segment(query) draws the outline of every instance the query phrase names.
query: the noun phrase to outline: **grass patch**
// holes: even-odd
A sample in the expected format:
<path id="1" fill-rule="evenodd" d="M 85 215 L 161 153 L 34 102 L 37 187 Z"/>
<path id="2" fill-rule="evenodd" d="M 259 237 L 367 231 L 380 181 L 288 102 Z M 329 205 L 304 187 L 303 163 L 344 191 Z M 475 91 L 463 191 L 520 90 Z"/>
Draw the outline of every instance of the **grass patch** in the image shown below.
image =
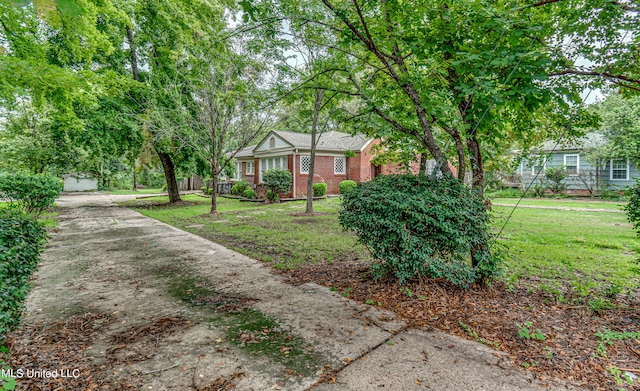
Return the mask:
<path id="1" fill-rule="evenodd" d="M 163 206 L 157 204 L 169 202 L 167 197 L 158 197 L 124 202 L 120 205 L 133 207 L 141 213 L 182 229 L 199 235 L 257 259 L 273 264 L 276 268 L 295 268 L 298 264 L 324 262 L 334 262 L 359 259 L 371 259 L 364 248 L 356 243 L 356 237 L 352 234 L 343 232 L 337 219 L 340 203 L 338 198 L 326 199 L 315 203 L 314 210 L 321 213 L 313 216 L 298 216 L 294 214 L 304 211 L 304 201 L 300 201 L 269 205 L 241 202 L 235 199 L 218 198 L 219 216 L 209 216 L 210 200 L 194 195 L 183 196 L 184 201 L 194 203 L 190 205 Z"/>
<path id="2" fill-rule="evenodd" d="M 232 296 L 221 294 L 211 287 L 211 282 L 188 267 L 176 265 L 166 265 L 156 270 L 156 274 L 163 279 L 170 295 L 190 305 L 197 306 L 203 306 L 202 311 L 210 310 L 211 317 L 209 321 L 224 328 L 228 341 L 241 348 L 250 354 L 258 356 L 265 356 L 271 360 L 280 363 L 286 368 L 285 372 L 291 376 L 303 375 L 308 376 L 320 369 L 323 361 L 322 356 L 314 352 L 311 345 L 306 344 L 302 338 L 292 335 L 273 318 L 267 316 L 259 311 L 245 307 L 256 300 L 245 300 Z"/>
<path id="3" fill-rule="evenodd" d="M 622 287 L 632 287 L 638 283 L 638 276 L 634 252 L 640 249 L 640 244 L 626 219 L 626 215 L 621 213 L 591 212 L 522 208 L 515 211 L 499 240 L 513 256 L 507 263 L 507 277 L 514 279 L 533 276 L 539 277 L 546 283 L 553 285 L 553 280 L 574 285 L 576 291 L 585 290 L 584 296 L 600 287 L 613 284 Z M 512 208 L 493 206 L 494 226 L 501 227 Z"/>
<path id="4" fill-rule="evenodd" d="M 530 198 L 526 198 L 521 201 L 519 205 L 528 206 L 538 206 L 564 208 L 575 208 L 598 209 L 622 210 L 622 207 L 627 203 L 610 201 L 575 199 L 577 200 L 565 199 L 552 199 Z M 492 199 L 492 203 L 499 204 L 507 204 L 514 205 L 518 202 L 518 198 L 497 198 Z"/>
<path id="5" fill-rule="evenodd" d="M 300 338 L 290 334 L 274 319 L 265 315 L 259 311 L 252 309 L 246 309 L 238 313 L 226 314 L 224 318 L 213 321 L 227 327 L 226 336 L 231 343 L 242 348 L 252 355 L 265 356 L 287 368 L 284 372 L 292 376 L 310 376 L 320 369 L 324 361 L 321 355 L 315 352 L 311 346 L 307 344 Z"/>
<path id="6" fill-rule="evenodd" d="M 539 286 L 546 286 L 562 295 L 562 285 L 585 297 L 594 292 L 606 295 L 605 289 L 631 288 L 639 282 L 634 251 L 640 250 L 639 243 L 624 213 L 592 212 L 522 208 L 516 210 L 498 242 L 510 255 L 506 262 L 505 280 L 515 284 L 521 278 L 540 277 Z M 314 209 L 322 214 L 311 216 L 294 215 L 304 210 L 304 201 L 267 205 L 240 202 L 234 199 L 219 198 L 219 215 L 214 217 L 208 215 L 210 199 L 189 195 L 182 198 L 191 205 L 162 206 L 158 204 L 169 202 L 167 196 L 122 202 L 148 216 L 204 237 L 252 257 L 272 264 L 278 268 L 295 268 L 299 264 L 371 259 L 365 248 L 358 244 L 355 235 L 343 231 L 338 222 L 340 199 L 333 198 L 315 202 Z M 571 205 L 601 209 L 619 207 L 620 203 L 583 201 L 533 200 L 555 206 Z M 494 228 L 499 230 L 510 211 L 510 207 L 494 206 L 492 214 Z"/>

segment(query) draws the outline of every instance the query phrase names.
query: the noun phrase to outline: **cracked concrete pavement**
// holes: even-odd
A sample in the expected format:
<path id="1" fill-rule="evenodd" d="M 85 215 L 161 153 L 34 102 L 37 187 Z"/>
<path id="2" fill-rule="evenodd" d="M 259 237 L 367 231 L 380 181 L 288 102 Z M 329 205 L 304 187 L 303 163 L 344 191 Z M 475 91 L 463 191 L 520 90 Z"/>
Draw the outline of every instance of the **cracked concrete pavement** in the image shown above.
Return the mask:
<path id="1" fill-rule="evenodd" d="M 480 344 L 436 331 L 407 329 L 403 320 L 393 313 L 355 302 L 316 284 L 293 286 L 286 283 L 266 265 L 197 236 L 144 216 L 114 203 L 131 197 L 83 193 L 63 195 L 56 203 L 62 208 L 58 230 L 49 243 L 28 302 L 27 322 L 42 319 L 54 321 L 86 310 L 111 313 L 116 320 L 100 330 L 94 345 L 88 349 L 86 359 L 97 364 L 108 361 L 114 335 L 129 327 L 145 324 L 162 317 L 180 317 L 189 320 L 189 327 L 152 345 L 128 346 L 118 352 L 135 358 L 129 363 L 119 363 L 113 376 L 140 376 L 144 384 L 142 389 L 165 390 L 187 390 L 195 384 L 206 385 L 221 377 L 242 373 L 235 386 L 237 390 L 305 390 L 313 387 L 317 390 L 548 390 L 521 370 L 511 367 L 505 354 Z M 225 325 L 209 320 L 218 315 L 204 308 L 186 303 L 170 294 L 166 279 L 158 277 L 157 271 L 173 266 L 187 268 L 217 292 L 254 299 L 250 308 L 275 321 L 313 353 L 313 359 L 305 364 L 307 369 L 293 374 L 286 362 L 268 355 L 260 355 L 229 339 Z M 322 383 L 317 382 L 328 365 L 337 372 Z M 552 389 L 570 389 L 560 383 L 552 383 Z"/>

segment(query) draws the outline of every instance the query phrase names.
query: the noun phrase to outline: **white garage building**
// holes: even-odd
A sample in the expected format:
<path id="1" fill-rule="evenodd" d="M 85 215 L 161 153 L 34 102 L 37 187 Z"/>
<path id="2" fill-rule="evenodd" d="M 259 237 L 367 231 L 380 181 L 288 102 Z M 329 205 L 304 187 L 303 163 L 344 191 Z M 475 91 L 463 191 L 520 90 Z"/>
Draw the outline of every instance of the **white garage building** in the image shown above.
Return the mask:
<path id="1" fill-rule="evenodd" d="M 71 173 L 69 174 L 63 175 L 64 182 L 64 186 L 63 191 L 68 192 L 94 191 L 98 189 L 98 179 L 91 174 L 83 173 Z"/>

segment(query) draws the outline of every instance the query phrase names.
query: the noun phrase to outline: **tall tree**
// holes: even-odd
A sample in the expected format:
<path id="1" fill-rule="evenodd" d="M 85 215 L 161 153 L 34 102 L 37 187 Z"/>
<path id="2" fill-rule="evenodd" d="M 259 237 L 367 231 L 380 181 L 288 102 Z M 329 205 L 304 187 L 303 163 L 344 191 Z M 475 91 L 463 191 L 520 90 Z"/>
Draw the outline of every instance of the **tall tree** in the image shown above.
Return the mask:
<path id="1" fill-rule="evenodd" d="M 504 137 L 519 139 L 529 132 L 531 121 L 541 109 L 549 106 L 562 108 L 557 117 L 562 123 L 558 137 L 577 132 L 571 125 L 581 102 L 579 94 L 586 86 L 596 87 L 608 82 L 637 90 L 640 82 L 632 73 L 625 75 L 622 59 L 637 61 L 632 54 L 637 52 L 637 40 L 624 40 L 627 30 L 633 38 L 639 36 L 636 5 L 607 0 L 581 1 L 555 0 L 534 2 L 510 1 L 442 0 L 407 4 L 398 0 L 337 2 L 330 0 L 280 0 L 281 7 L 272 7 L 269 1 L 256 1 L 245 7 L 257 20 L 274 8 L 284 13 L 283 17 L 323 26 L 333 34 L 332 39 L 321 42 L 336 55 L 349 55 L 349 66 L 338 66 L 334 71 L 344 74 L 342 93 L 359 96 L 362 103 L 361 110 L 353 115 L 382 134 L 390 131 L 403 137 L 410 137 L 439 162 L 442 173 L 451 174 L 446 161 L 451 159 L 457 167 L 458 177 L 462 180 L 470 167 L 474 188 L 482 192 L 484 181 L 484 150 L 493 145 L 500 145 Z M 479 248 L 473 250 L 473 265 L 478 266 L 485 251 Z M 589 59 L 594 66 L 588 68 L 577 66 L 579 59 Z M 449 147 L 455 152 L 451 157 L 446 153 Z"/>
<path id="2" fill-rule="evenodd" d="M 626 98 L 618 94 L 608 96 L 603 102 L 598 105 L 598 111 L 602 119 L 601 131 L 607 141 L 606 150 L 606 156 L 609 158 L 628 159 L 635 163 L 636 166 L 640 166 L 640 96 Z"/>
<path id="3" fill-rule="evenodd" d="M 171 83 L 166 83 L 168 93 L 173 104 L 151 108 L 155 117 L 151 120 L 159 125 L 158 132 L 165 132 L 162 137 L 177 140 L 179 144 L 187 147 L 209 164 L 209 170 L 213 183 L 213 191 L 210 213 L 217 214 L 217 197 L 216 190 L 219 177 L 238 152 L 247 146 L 260 135 L 264 135 L 271 119 L 264 102 L 269 100 L 267 92 L 263 87 L 266 83 L 266 67 L 247 55 L 235 54 L 228 50 L 224 52 L 217 51 L 215 57 L 204 57 L 189 62 L 194 66 L 189 73 Z"/>

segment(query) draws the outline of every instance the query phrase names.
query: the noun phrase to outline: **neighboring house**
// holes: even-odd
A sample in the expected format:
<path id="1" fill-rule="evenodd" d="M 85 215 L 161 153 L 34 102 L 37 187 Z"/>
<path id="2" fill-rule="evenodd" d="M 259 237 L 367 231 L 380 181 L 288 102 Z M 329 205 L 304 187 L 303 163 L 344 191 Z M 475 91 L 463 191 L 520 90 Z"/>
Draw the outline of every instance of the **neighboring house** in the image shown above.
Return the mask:
<path id="1" fill-rule="evenodd" d="M 98 179 L 91 174 L 83 173 L 70 173 L 62 176 L 64 181 L 63 191 L 68 192 L 94 191 L 98 189 Z"/>
<path id="2" fill-rule="evenodd" d="M 587 192 L 591 189 L 595 189 L 599 181 L 602 189 L 606 188 L 613 189 L 620 187 L 635 185 L 635 178 L 640 177 L 639 172 L 633 161 L 626 159 L 609 159 L 601 161 L 597 166 L 587 159 L 587 153 L 590 149 L 595 148 L 604 144 L 604 139 L 601 134 L 593 132 L 588 134 L 572 143 L 557 144 L 553 141 L 544 142 L 538 155 L 522 161 L 518 169 L 514 183 L 520 182 L 519 184 L 524 187 L 532 183 L 536 184 L 542 182 L 545 176 L 545 170 L 551 167 L 563 167 L 566 171 L 566 177 L 564 181 L 567 185 L 568 190 L 576 193 Z"/>
<path id="3" fill-rule="evenodd" d="M 358 183 L 369 181 L 379 175 L 384 174 L 399 173 L 403 171 L 395 164 L 389 164 L 382 166 L 374 166 L 371 161 L 375 156 L 371 150 L 374 145 L 380 144 L 380 140 L 360 135 L 353 136 L 348 134 L 334 131 L 328 131 L 318 136 L 314 172 L 314 183 L 325 183 L 327 187 L 327 194 L 339 194 L 339 183 L 344 180 L 352 180 Z M 236 177 L 248 182 L 258 189 L 262 183 L 262 176 L 266 170 L 277 168 L 287 169 L 292 173 L 293 183 L 291 197 L 303 197 L 307 191 L 307 184 L 311 160 L 310 156 L 311 148 L 311 134 L 280 131 L 272 131 L 256 145 L 245 148 L 236 154 Z M 413 173 L 417 172 L 418 167 L 416 163 L 412 167 Z"/>

